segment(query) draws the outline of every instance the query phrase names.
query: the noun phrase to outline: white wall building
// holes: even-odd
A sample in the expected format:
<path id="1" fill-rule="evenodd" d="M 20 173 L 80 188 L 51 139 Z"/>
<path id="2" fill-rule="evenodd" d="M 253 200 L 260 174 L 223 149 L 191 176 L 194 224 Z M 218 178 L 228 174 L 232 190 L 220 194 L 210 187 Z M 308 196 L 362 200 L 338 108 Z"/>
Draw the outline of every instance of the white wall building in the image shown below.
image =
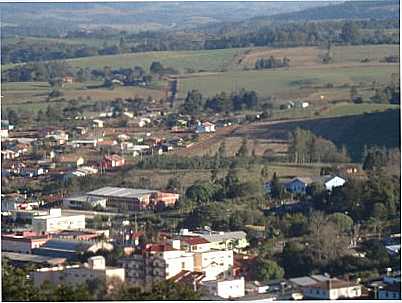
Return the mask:
<path id="1" fill-rule="evenodd" d="M 66 216 L 61 214 L 61 209 L 50 209 L 49 215 L 43 216 L 37 216 L 32 219 L 32 230 L 39 233 L 44 232 L 54 232 L 64 230 L 76 230 L 85 229 L 85 215 L 76 215 Z"/>
<path id="2" fill-rule="evenodd" d="M 331 300 L 354 298 L 360 297 L 362 293 L 362 289 L 361 285 L 341 280 L 335 279 L 329 279 L 329 280 L 317 283 L 303 287 L 303 294 L 305 299 Z"/>
<path id="3" fill-rule="evenodd" d="M 205 275 L 204 281 L 215 280 L 220 275 L 228 272 L 233 266 L 233 250 L 212 250 L 198 253 L 194 253 L 194 271 L 203 272 Z"/>
<path id="4" fill-rule="evenodd" d="M 340 177 L 336 176 L 335 176 L 328 179 L 324 182 L 325 187 L 327 190 L 332 191 L 333 188 L 343 186 L 345 184 L 346 180 Z"/>
<path id="5" fill-rule="evenodd" d="M 207 290 L 210 294 L 226 299 L 235 298 L 239 298 L 245 296 L 245 282 L 244 277 L 238 279 L 218 280 L 206 282 L 200 282 Z"/>
<path id="6" fill-rule="evenodd" d="M 108 283 L 112 278 L 117 278 L 124 282 L 125 280 L 125 272 L 123 268 L 111 267 L 107 267 L 103 256 L 96 256 L 88 259 L 88 263 L 82 265 L 62 266 L 38 269 L 31 273 L 34 285 L 38 287 L 48 280 L 52 284 L 57 285 L 61 284 L 68 285 L 80 285 L 90 280 L 99 279 Z"/>

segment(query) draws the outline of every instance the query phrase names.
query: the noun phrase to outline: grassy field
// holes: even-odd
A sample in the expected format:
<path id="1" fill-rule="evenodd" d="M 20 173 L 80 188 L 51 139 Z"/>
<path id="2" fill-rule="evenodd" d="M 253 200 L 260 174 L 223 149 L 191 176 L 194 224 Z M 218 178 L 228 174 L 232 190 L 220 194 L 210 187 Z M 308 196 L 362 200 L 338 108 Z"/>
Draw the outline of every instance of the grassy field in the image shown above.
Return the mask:
<path id="1" fill-rule="evenodd" d="M 334 85 L 355 84 L 362 82 L 369 82 L 376 81 L 380 83 L 385 83 L 390 81 L 392 73 L 397 73 L 399 68 L 397 64 L 379 65 L 378 66 L 362 65 L 348 67 L 344 66 L 326 65 L 320 68 L 311 67 L 307 68 L 268 70 L 234 71 L 212 74 L 179 80 L 179 91 L 183 94 L 192 89 L 197 89 L 207 96 L 211 96 L 220 92 L 225 91 L 229 92 L 242 88 L 255 90 L 261 97 L 274 96 L 282 93 L 291 91 L 300 92 L 300 86 L 296 83 L 303 83 L 307 82 L 312 83 L 316 86 L 325 85 L 329 83 Z"/>
<path id="2" fill-rule="evenodd" d="M 72 66 L 79 67 L 102 68 L 105 66 L 110 66 L 113 68 L 140 66 L 147 70 L 148 70 L 153 61 L 160 61 L 164 66 L 173 67 L 184 73 L 188 69 L 192 69 L 195 71 L 203 70 L 208 71 L 219 71 L 230 65 L 234 57 L 241 54 L 246 49 L 223 49 L 221 50 L 182 51 L 152 52 L 103 56 L 99 56 L 67 60 Z"/>

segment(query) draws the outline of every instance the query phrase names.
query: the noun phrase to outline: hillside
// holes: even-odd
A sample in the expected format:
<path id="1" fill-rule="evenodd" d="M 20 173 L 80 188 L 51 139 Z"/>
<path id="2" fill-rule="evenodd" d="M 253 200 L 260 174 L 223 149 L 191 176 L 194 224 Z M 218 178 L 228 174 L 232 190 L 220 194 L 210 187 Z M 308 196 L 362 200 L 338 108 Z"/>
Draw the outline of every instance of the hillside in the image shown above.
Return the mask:
<path id="1" fill-rule="evenodd" d="M 345 144 L 351 156 L 353 161 L 360 161 L 365 145 L 370 146 L 376 145 L 381 146 L 385 146 L 388 148 L 396 148 L 400 146 L 400 115 L 399 110 L 387 110 L 389 111 L 361 115 L 330 118 L 317 119 L 269 125 L 259 124 L 252 126 L 246 130 L 248 137 L 259 139 L 284 140 L 288 139 L 288 133 L 297 127 L 310 130 L 316 134 L 334 142 L 339 147 Z M 242 135 L 246 132 L 244 130 L 236 135 Z"/>
<path id="2" fill-rule="evenodd" d="M 270 17 L 274 20 L 279 21 L 286 20 L 291 21 L 320 20 L 343 19 L 399 19 L 399 1 L 393 0 L 385 0 L 381 1 L 348 1 L 343 3 L 330 5 L 324 7 L 312 8 L 295 12 L 280 14 Z"/>

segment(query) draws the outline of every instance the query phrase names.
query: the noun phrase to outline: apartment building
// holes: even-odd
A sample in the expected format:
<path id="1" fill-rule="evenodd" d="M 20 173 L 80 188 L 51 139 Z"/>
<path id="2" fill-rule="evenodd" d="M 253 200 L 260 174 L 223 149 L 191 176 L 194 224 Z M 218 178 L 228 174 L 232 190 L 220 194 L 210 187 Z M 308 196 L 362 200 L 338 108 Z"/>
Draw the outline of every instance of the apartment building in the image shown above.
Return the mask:
<path id="1" fill-rule="evenodd" d="M 37 248 L 45 244 L 49 240 L 49 236 L 36 233 L 36 232 L 25 231 L 21 232 L 5 234 L 3 233 L 1 237 L 1 243 L 2 251 L 14 252 L 19 253 L 31 254 L 33 249 Z"/>

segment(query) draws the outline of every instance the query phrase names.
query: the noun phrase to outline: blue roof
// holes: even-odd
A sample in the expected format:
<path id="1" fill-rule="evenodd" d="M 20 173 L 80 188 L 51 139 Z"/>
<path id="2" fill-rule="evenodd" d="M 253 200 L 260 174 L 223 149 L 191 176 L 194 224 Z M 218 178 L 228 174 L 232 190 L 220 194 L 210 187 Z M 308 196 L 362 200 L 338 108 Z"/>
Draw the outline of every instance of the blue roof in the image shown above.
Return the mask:
<path id="1" fill-rule="evenodd" d="M 46 244 L 41 247 L 44 248 L 48 248 L 61 250 L 78 251 L 86 250 L 93 245 L 93 243 L 89 241 L 71 240 L 63 240 L 56 239 L 52 240 L 48 240 Z"/>

